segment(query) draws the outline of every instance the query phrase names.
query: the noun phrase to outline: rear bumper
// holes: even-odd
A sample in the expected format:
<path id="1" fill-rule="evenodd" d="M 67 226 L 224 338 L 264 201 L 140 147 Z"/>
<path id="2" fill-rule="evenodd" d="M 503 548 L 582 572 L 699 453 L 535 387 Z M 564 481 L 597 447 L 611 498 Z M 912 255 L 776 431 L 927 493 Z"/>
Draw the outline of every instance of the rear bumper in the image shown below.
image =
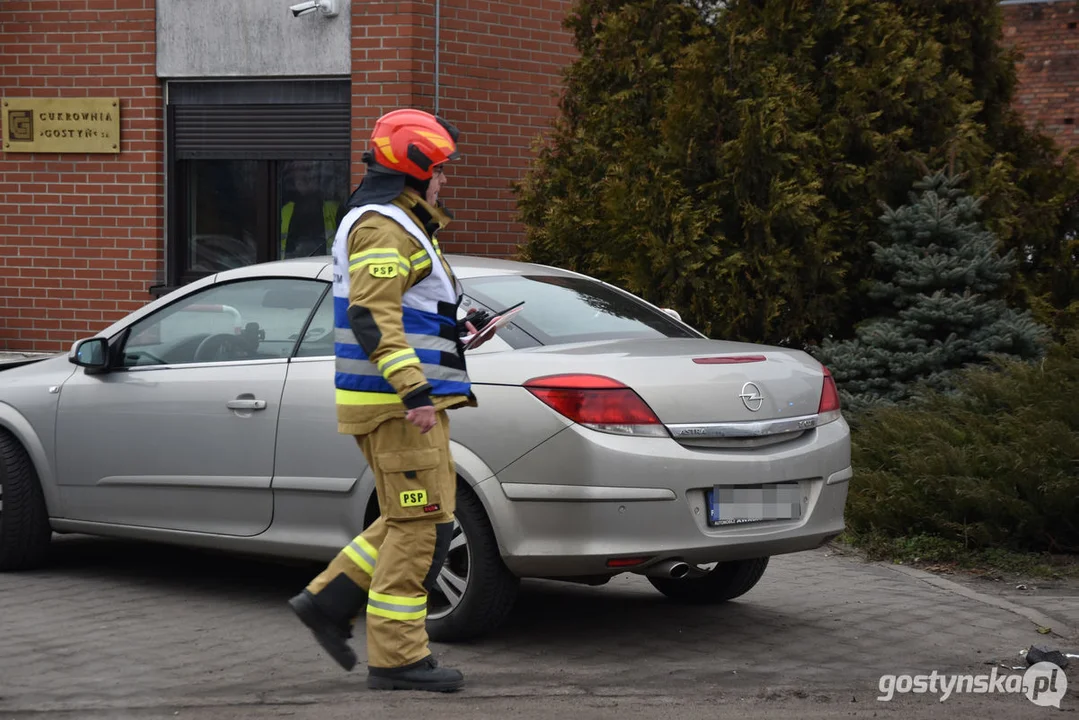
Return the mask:
<path id="1" fill-rule="evenodd" d="M 678 559 L 692 564 L 777 555 L 814 549 L 844 530 L 844 510 L 851 472 L 849 428 L 842 419 L 775 448 L 750 451 L 690 450 L 669 439 L 619 437 L 595 432 L 579 426 L 570 426 L 494 476 L 476 486 L 487 507 L 505 562 L 514 573 L 522 577 L 568 577 L 642 570 L 663 560 Z M 715 485 L 789 482 L 799 484 L 803 501 L 801 518 L 721 527 L 709 527 L 705 492 Z M 648 556 L 646 565 L 609 568 L 608 559 Z"/>

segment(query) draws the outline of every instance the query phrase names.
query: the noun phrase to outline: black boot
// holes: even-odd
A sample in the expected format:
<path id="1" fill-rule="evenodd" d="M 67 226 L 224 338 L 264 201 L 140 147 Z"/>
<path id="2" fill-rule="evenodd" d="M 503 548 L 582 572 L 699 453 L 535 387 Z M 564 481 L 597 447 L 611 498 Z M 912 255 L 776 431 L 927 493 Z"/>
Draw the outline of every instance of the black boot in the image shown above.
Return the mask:
<path id="1" fill-rule="evenodd" d="M 460 689 L 464 683 L 462 672 L 452 669 L 439 667 L 433 656 L 429 656 L 413 664 L 397 668 L 381 668 L 369 667 L 369 674 L 367 680 L 367 688 L 379 690 L 418 690 L 442 692 L 450 692 Z"/>
<path id="2" fill-rule="evenodd" d="M 316 597 L 306 589 L 288 601 L 297 616 L 311 631 L 318 642 L 345 671 L 351 671 L 357 663 L 356 654 L 347 642 L 352 636 L 351 621 L 366 604 L 366 593 L 343 574 L 331 581 Z"/>

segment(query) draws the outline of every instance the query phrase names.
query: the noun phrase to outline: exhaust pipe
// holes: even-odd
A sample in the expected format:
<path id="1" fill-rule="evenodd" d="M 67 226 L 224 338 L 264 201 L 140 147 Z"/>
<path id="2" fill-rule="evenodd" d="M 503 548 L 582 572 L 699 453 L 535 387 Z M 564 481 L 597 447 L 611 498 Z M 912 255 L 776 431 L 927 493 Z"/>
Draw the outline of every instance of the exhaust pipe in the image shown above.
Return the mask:
<path id="1" fill-rule="evenodd" d="M 643 573 L 647 576 L 679 579 L 685 577 L 690 571 L 689 565 L 683 561 L 679 560 L 665 560 L 646 569 Z"/>

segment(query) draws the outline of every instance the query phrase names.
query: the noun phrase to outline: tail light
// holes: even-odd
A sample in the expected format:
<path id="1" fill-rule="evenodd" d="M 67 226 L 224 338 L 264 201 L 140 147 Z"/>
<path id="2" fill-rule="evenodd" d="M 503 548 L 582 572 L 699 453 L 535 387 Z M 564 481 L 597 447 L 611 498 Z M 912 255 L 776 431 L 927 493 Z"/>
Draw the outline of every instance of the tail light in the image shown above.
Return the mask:
<path id="1" fill-rule="evenodd" d="M 823 375 L 824 375 L 820 400 L 818 410 L 818 426 L 841 418 L 841 406 L 839 394 L 833 377 L 828 368 L 822 366 Z"/>
<path id="2" fill-rule="evenodd" d="M 591 429 L 614 434 L 653 437 L 669 437 L 669 433 L 648 405 L 630 388 L 615 380 L 604 376 L 584 374 L 564 374 L 535 378 L 524 383 L 524 387 L 536 397 L 557 412 L 573 421 Z"/>

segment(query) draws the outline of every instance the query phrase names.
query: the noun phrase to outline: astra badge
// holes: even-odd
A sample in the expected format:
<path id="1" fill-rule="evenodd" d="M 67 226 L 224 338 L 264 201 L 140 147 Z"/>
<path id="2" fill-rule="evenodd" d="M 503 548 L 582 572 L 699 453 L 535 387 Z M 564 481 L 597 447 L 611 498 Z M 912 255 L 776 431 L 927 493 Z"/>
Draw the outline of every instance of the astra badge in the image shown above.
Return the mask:
<path id="1" fill-rule="evenodd" d="M 758 387 L 753 382 L 746 382 L 743 386 L 739 396 L 747 409 L 753 412 L 759 411 L 763 404 L 763 398 Z"/>

